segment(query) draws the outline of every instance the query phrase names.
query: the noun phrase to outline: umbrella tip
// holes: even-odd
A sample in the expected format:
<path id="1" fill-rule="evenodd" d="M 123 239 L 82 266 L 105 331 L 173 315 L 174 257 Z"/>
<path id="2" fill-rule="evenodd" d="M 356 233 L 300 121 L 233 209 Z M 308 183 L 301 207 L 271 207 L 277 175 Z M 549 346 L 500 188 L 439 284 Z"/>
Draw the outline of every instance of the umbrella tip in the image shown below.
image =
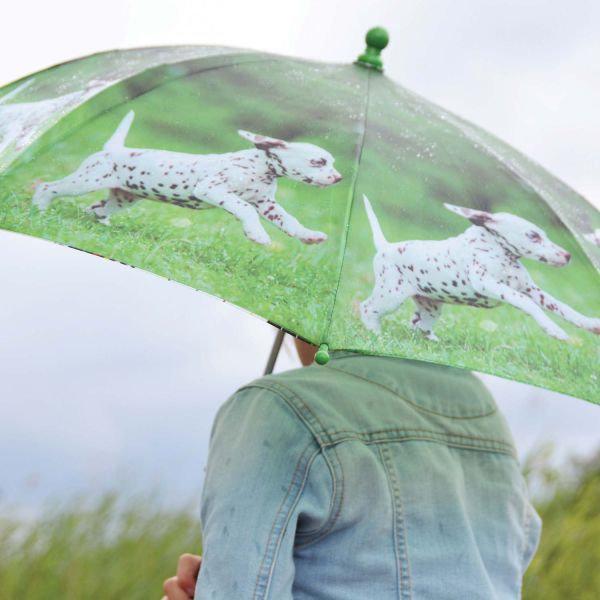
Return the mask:
<path id="1" fill-rule="evenodd" d="M 320 365 L 324 365 L 328 363 L 330 358 L 328 350 L 328 344 L 321 344 L 318 350 L 315 355 L 315 362 Z"/>
<path id="2" fill-rule="evenodd" d="M 383 71 L 383 62 L 380 55 L 382 50 L 389 44 L 389 35 L 386 29 L 379 27 L 374 27 L 367 32 L 365 39 L 367 46 L 366 50 L 357 59 L 356 64 L 367 67 L 373 68 L 380 71 Z"/>

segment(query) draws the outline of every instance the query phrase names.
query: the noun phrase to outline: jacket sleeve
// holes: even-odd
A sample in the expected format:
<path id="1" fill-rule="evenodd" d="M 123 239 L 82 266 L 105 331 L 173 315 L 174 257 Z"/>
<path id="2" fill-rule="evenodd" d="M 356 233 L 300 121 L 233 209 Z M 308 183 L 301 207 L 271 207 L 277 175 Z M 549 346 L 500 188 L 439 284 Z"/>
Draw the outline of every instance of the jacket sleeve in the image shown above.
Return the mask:
<path id="1" fill-rule="evenodd" d="M 203 561 L 196 588 L 195 600 L 261 600 L 266 598 L 291 599 L 294 576 L 293 547 L 301 500 L 311 466 L 319 454 L 319 447 L 311 433 L 290 407 L 274 393 L 260 387 L 248 387 L 239 391 L 222 406 L 216 417 L 211 434 L 207 467 L 201 501 L 201 516 L 203 539 Z"/>
<path id="2" fill-rule="evenodd" d="M 522 564 L 522 574 L 524 575 L 527 569 L 530 565 L 538 549 L 541 537 L 542 527 L 542 520 L 532 504 L 528 500 L 528 508 L 525 526 L 525 543 Z"/>

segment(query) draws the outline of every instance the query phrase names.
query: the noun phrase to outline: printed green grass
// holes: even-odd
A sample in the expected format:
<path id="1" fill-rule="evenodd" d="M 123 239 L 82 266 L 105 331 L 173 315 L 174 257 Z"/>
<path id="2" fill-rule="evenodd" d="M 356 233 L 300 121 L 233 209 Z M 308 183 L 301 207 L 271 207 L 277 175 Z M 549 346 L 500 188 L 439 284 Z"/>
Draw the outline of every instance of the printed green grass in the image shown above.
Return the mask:
<path id="1" fill-rule="evenodd" d="M 85 213 L 85 207 L 103 197 L 102 193 L 91 194 L 75 199 L 58 200 L 43 214 L 31 205 L 30 195 L 23 193 L 0 199 L 4 206 L 2 227 L 16 231 L 21 231 L 104 256 L 109 255 L 128 265 L 138 266 L 156 274 L 228 300 L 265 318 L 285 323 L 288 328 L 310 338 L 318 338 L 324 318 L 324 306 L 320 299 L 331 293 L 329 283 L 334 276 L 334 266 L 317 246 L 304 248 L 302 252 L 293 252 L 284 234 L 267 223 L 266 227 L 274 242 L 267 249 L 244 239 L 240 222 L 219 210 L 192 211 L 148 201 L 143 202 L 114 217 L 111 226 L 102 225 Z M 307 297 L 305 290 L 312 290 L 315 297 Z M 248 246 L 240 253 L 240 242 Z"/>

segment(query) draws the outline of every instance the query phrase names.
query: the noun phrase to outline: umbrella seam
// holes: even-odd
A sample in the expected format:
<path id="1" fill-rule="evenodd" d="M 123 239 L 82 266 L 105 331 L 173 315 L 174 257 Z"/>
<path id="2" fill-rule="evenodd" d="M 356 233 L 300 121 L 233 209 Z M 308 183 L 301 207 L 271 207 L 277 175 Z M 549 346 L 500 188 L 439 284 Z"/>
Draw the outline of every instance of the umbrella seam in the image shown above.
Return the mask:
<path id="1" fill-rule="evenodd" d="M 349 233 L 349 229 L 359 172 L 366 136 L 370 95 L 370 86 L 372 73 L 371 70 L 366 70 L 367 75 L 366 84 L 366 89 L 364 105 L 364 114 L 362 131 L 357 154 L 355 171 L 352 180 L 350 190 L 349 203 L 346 215 L 343 241 L 341 249 L 341 258 L 337 280 L 329 313 L 328 319 L 325 325 L 325 329 L 321 337 L 320 343 L 327 343 L 327 338 L 330 332 L 333 315 L 335 308 L 343 270 Z"/>

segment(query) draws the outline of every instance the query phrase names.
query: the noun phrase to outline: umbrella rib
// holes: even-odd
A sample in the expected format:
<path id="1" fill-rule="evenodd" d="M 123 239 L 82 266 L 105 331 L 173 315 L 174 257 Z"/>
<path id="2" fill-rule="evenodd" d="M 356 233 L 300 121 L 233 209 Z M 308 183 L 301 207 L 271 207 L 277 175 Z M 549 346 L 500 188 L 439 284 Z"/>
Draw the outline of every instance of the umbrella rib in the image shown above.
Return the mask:
<path id="1" fill-rule="evenodd" d="M 340 250 L 338 274 L 330 310 L 324 331 L 318 343 L 327 344 L 336 303 L 344 265 L 349 232 L 350 221 L 351 217 L 359 171 L 365 140 L 367 128 L 369 102 L 370 96 L 370 87 L 372 72 L 370 69 L 365 69 L 366 73 L 366 88 L 363 109 L 363 121 L 362 130 L 356 154 L 355 168 L 352 179 L 349 192 L 349 200 L 345 217 L 345 223 L 342 244 Z"/>

